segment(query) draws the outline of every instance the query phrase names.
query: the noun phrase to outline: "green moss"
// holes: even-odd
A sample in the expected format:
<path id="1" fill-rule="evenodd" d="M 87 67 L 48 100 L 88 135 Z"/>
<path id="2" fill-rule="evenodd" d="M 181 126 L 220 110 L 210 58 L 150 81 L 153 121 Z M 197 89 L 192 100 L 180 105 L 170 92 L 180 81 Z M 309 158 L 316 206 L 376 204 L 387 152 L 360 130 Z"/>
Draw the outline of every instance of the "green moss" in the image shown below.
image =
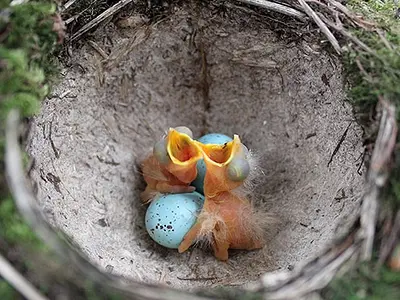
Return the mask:
<path id="1" fill-rule="evenodd" d="M 328 288 L 324 289 L 322 294 L 325 299 L 338 300 L 344 299 L 355 300 L 367 299 L 374 300 L 382 300 L 380 299 L 391 300 L 400 299 L 400 272 L 395 272 L 391 271 L 385 267 L 380 268 L 376 270 L 370 265 L 362 265 L 357 268 L 349 272 L 343 277 L 333 280 Z"/>
<path id="2" fill-rule="evenodd" d="M 19 298 L 17 298 L 17 294 L 15 291 L 12 286 L 11 286 L 5 281 L 1 279 L 0 280 L 0 299 L 5 300 L 14 300 Z"/>
<path id="3" fill-rule="evenodd" d="M 35 67 L 30 67 L 28 64 L 28 59 L 26 53 L 22 50 L 18 49 L 14 50 L 6 49 L 4 47 L 0 47 L 0 56 L 4 67 L 0 75 L 0 81 L 6 84 L 0 85 L 0 94 L 3 95 L 3 100 L 1 104 L 0 112 L 3 120 L 5 118 L 8 111 L 13 108 L 19 108 L 24 116 L 30 116 L 37 112 L 39 105 L 39 100 L 46 95 L 47 89 L 44 83 L 44 74 L 42 69 Z"/>
<path id="4" fill-rule="evenodd" d="M 348 6 L 356 13 L 364 16 L 364 19 L 376 22 L 383 37 L 380 36 L 376 30 L 370 30 L 352 29 L 352 33 L 356 36 L 374 52 L 372 53 L 359 49 L 354 46 L 344 59 L 346 69 L 351 87 L 349 92 L 350 100 L 355 105 L 355 109 L 360 120 L 365 126 L 369 135 L 365 137 L 372 142 L 375 138 L 376 132 L 369 132 L 368 127 L 370 123 L 370 113 L 375 107 L 380 96 L 394 103 L 397 108 L 397 120 L 400 121 L 400 21 L 395 18 L 395 7 L 393 1 L 372 1 L 350 0 Z M 385 191 L 385 196 L 392 204 L 394 210 L 400 208 L 400 160 L 397 156 L 395 160 L 387 189 Z M 360 72 L 360 64 L 363 68 Z"/>
<path id="5" fill-rule="evenodd" d="M 10 198 L 4 198 L 0 203 L 0 228 L 3 228 L 0 232 L 0 238 L 2 238 L 8 242 L 10 246 L 17 245 L 26 247 L 32 250 L 40 250 L 42 251 L 46 249 L 46 246 L 41 242 L 22 218 L 18 213 L 15 206 L 14 201 Z"/>
<path id="6" fill-rule="evenodd" d="M 361 0 L 351 0 L 347 2 L 347 7 L 353 11 L 362 15 L 368 20 L 374 21 L 381 26 L 393 30 L 399 30 L 400 26 L 399 22 L 394 17 L 397 8 L 394 1 L 387 1 L 367 0 L 369 1 Z"/>
<path id="7" fill-rule="evenodd" d="M 7 10 L 3 10 L 0 19 L 0 32 L 2 32 L 2 43 L 0 47 L 0 96 L 2 100 L 0 104 L 0 109 L 1 119 L 4 120 L 7 112 L 12 108 L 19 108 L 24 116 L 30 116 L 37 112 L 39 105 L 39 101 L 45 97 L 49 90 L 47 83 L 50 74 L 54 74 L 57 70 L 53 54 L 56 47 L 57 33 L 53 32 L 53 28 L 55 9 L 55 4 L 43 2 L 32 2 L 7 8 Z"/>
<path id="8" fill-rule="evenodd" d="M 385 4 L 380 1 L 365 1 L 353 0 L 349 2 L 349 6 L 358 13 L 364 13 L 367 19 L 372 19 L 378 23 L 386 42 L 379 36 L 376 31 L 370 31 L 358 29 L 353 29 L 352 33 L 373 50 L 374 54 L 358 49 L 352 49 L 345 58 L 345 63 L 351 84 L 350 95 L 353 102 L 358 106 L 360 111 L 364 112 L 376 104 L 378 100 L 378 96 L 383 96 L 393 102 L 400 106 L 400 73 L 400 26 L 398 21 L 394 17 L 394 6 L 392 1 L 389 1 Z M 363 71 L 360 72 L 359 65 L 363 66 Z"/>

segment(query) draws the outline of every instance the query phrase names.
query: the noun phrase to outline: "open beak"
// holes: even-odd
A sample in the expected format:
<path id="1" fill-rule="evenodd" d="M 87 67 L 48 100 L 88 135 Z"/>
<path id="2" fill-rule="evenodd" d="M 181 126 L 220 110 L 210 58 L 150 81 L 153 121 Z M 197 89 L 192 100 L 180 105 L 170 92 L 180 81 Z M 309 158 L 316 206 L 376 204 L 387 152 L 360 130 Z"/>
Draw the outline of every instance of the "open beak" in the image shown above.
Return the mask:
<path id="1" fill-rule="evenodd" d="M 190 136 L 185 133 L 180 132 L 172 128 L 170 128 L 167 138 L 167 152 L 172 162 L 166 166 L 167 170 L 176 176 L 180 181 L 187 183 L 191 183 L 195 179 L 197 175 L 197 171 L 196 166 L 197 161 L 203 158 L 203 154 L 200 147 L 198 143 L 193 140 Z"/>
<path id="2" fill-rule="evenodd" d="M 204 182 L 204 192 L 206 197 L 213 197 L 223 191 L 229 191 L 239 186 L 242 182 L 230 180 L 226 175 L 226 171 L 230 163 L 237 157 L 245 155 L 240 139 L 238 135 L 234 135 L 234 139 L 230 142 L 221 145 L 211 144 L 203 145 L 205 144 L 200 144 L 207 170 Z"/>

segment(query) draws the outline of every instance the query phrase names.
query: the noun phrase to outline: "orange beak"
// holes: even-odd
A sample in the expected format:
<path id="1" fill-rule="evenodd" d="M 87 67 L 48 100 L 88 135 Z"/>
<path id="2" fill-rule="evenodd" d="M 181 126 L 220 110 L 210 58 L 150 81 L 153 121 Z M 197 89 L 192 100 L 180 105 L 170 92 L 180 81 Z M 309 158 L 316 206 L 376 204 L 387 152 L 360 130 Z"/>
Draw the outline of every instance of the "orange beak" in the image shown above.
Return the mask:
<path id="1" fill-rule="evenodd" d="M 244 150 L 241 143 L 240 138 L 236 135 L 234 135 L 234 140 L 223 145 L 218 145 L 212 144 L 204 145 L 199 143 L 203 152 L 203 155 L 207 170 L 204 182 L 204 193 L 206 197 L 211 198 L 215 197 L 218 193 L 231 190 L 241 185 L 243 181 L 233 181 L 226 175 L 229 164 L 237 157 L 245 156 Z"/>
<path id="2" fill-rule="evenodd" d="M 195 179 L 197 175 L 197 171 L 196 166 L 197 161 L 203 158 L 203 154 L 197 142 L 196 142 L 188 135 L 184 133 L 178 131 L 172 128 L 170 128 L 167 138 L 167 152 L 171 160 L 171 161 L 166 167 L 166 169 L 180 180 L 185 183 L 191 183 Z"/>

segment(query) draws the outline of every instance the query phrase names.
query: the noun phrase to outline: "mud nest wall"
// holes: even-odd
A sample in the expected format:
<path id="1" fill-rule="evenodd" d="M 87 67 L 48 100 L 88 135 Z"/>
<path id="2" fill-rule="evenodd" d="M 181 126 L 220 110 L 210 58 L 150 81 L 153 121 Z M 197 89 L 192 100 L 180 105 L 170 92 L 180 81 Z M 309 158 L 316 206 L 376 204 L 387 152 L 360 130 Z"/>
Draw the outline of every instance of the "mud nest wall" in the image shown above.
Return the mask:
<path id="1" fill-rule="evenodd" d="M 363 150 L 361 128 L 355 123 L 350 105 L 346 103 L 342 71 L 339 60 L 322 49 L 319 40 L 287 40 L 276 34 L 262 18 L 235 10 L 230 11 L 229 15 L 217 14 L 211 8 L 179 6 L 170 16 L 155 24 L 139 26 L 140 16 L 131 16 L 135 22 L 110 23 L 70 49 L 71 57 L 62 72 L 62 80 L 43 104 L 41 113 L 33 120 L 27 152 L 36 160 L 30 175 L 36 187 L 38 201 L 50 223 L 68 234 L 82 249 L 92 262 L 106 271 L 123 276 L 130 280 L 163 284 L 179 288 L 218 285 L 240 285 L 256 280 L 263 273 L 292 268 L 313 257 L 330 244 L 338 229 L 345 227 L 357 208 L 363 186 L 361 159 Z M 157 246 L 148 236 L 144 227 L 145 207 L 140 204 L 138 194 L 144 187 L 137 163 L 167 128 L 181 125 L 189 126 L 197 137 L 207 132 L 220 132 L 228 135 L 239 134 L 246 145 L 258 153 L 264 174 L 254 192 L 253 200 L 267 212 L 275 215 L 281 222 L 277 229 L 267 232 L 269 242 L 263 250 L 249 252 L 233 251 L 228 263 L 219 262 L 208 252 L 197 248 L 183 254 Z"/>

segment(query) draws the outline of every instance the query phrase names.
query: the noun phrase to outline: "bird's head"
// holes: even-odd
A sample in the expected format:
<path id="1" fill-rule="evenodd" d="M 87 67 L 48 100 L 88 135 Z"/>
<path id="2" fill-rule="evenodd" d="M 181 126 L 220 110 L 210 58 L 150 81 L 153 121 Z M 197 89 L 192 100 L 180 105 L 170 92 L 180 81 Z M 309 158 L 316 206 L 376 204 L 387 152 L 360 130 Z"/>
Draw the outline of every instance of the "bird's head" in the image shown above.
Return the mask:
<path id="1" fill-rule="evenodd" d="M 197 176 L 196 164 L 199 159 L 203 158 L 202 152 L 198 144 L 192 138 L 192 133 L 190 129 L 186 127 L 178 127 L 174 128 L 170 128 L 166 137 L 166 138 L 156 143 L 153 149 L 153 153 L 156 159 L 171 173 L 183 182 L 188 183 L 192 182 Z"/>
<path id="2" fill-rule="evenodd" d="M 199 143 L 203 153 L 203 155 L 207 170 L 204 183 L 204 191 L 206 196 L 212 197 L 221 192 L 228 191 L 240 186 L 250 173 L 250 167 L 247 158 L 248 152 L 247 148 L 242 144 L 238 135 L 234 135 L 233 140 L 222 145 L 210 144 L 205 145 Z"/>

